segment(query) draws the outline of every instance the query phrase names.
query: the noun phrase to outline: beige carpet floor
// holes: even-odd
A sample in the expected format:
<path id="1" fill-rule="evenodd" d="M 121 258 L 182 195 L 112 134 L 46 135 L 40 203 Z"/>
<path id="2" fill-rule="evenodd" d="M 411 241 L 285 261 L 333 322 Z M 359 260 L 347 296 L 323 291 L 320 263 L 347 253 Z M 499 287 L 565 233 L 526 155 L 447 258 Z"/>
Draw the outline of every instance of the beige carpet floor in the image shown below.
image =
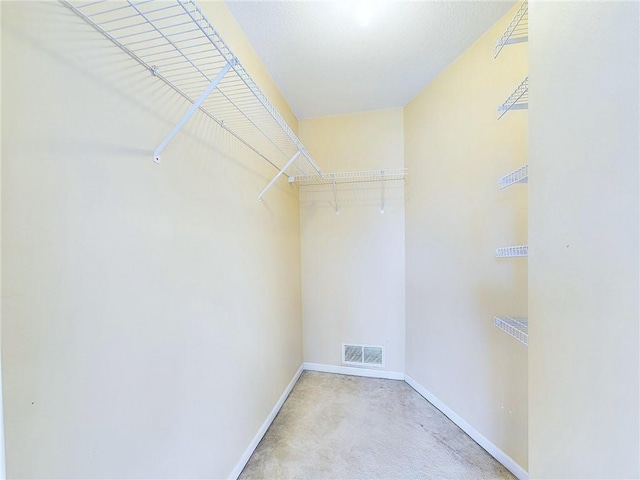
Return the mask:
<path id="1" fill-rule="evenodd" d="M 269 429 L 256 449 L 239 478 L 246 479 L 515 479 L 508 471 L 445 416 L 403 381 L 387 380 L 313 372 L 304 372 Z"/>

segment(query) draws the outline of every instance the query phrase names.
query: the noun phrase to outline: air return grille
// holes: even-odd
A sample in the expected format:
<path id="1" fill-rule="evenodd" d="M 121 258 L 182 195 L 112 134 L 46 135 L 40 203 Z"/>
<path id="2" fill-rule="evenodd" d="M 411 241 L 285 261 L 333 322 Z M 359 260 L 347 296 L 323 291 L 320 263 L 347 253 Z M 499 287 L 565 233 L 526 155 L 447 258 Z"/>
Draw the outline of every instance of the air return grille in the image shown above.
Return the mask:
<path id="1" fill-rule="evenodd" d="M 381 346 L 376 346 L 352 344 L 342 344 L 342 364 L 361 366 L 369 366 L 384 367 L 384 348 Z"/>

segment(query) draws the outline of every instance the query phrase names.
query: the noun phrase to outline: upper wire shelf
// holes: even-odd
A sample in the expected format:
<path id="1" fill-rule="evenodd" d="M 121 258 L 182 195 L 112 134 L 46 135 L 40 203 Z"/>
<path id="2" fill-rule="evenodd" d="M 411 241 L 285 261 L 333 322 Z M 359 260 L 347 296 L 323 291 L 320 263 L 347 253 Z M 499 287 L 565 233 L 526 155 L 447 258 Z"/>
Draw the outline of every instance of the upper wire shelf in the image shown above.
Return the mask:
<path id="1" fill-rule="evenodd" d="M 326 172 L 320 175 L 312 175 L 292 176 L 288 178 L 290 183 L 298 183 L 301 187 L 313 185 L 328 185 L 353 183 L 376 182 L 398 180 L 403 180 L 407 174 L 407 168 L 397 168 L 395 169 L 387 169 L 364 171 L 340 172 L 332 173 Z"/>
<path id="2" fill-rule="evenodd" d="M 162 80 L 192 104 L 191 109 L 154 152 L 154 160 L 159 163 L 160 152 L 196 110 L 200 110 L 257 154 L 287 175 L 322 174 L 321 170 L 286 122 L 252 79 L 193 0 L 176 0 L 170 3 L 154 0 L 94 1 L 60 0 L 67 6 L 154 75 Z"/>
<path id="3" fill-rule="evenodd" d="M 338 172 L 332 173 L 324 173 L 319 175 L 289 176 L 289 183 L 298 183 L 300 187 L 306 187 L 319 186 L 319 190 L 329 189 L 333 190 L 335 214 L 340 216 L 340 211 L 338 193 L 338 186 L 340 185 L 369 183 L 374 182 L 380 187 L 380 213 L 384 215 L 385 209 L 385 183 L 391 181 L 403 181 L 407 174 L 407 168 L 398 168 L 394 169 L 385 169 L 365 171 Z"/>
<path id="4" fill-rule="evenodd" d="M 498 184 L 500 189 L 503 189 L 507 187 L 516 183 L 528 183 L 528 165 L 524 165 L 499 179 Z"/>
<path id="5" fill-rule="evenodd" d="M 494 317 L 494 325 L 502 330 L 525 345 L 528 345 L 528 318 L 504 316 L 502 317 Z"/>
<path id="6" fill-rule="evenodd" d="M 524 109 L 528 109 L 528 75 L 507 99 L 506 101 L 497 108 L 498 114 L 497 118 L 499 119 L 510 110 Z"/>
<path id="7" fill-rule="evenodd" d="M 511 44 L 524 42 L 528 41 L 528 0 L 524 0 L 520 6 L 501 37 L 498 40 L 494 49 L 494 58 L 496 58 L 504 47 L 505 46 Z"/>

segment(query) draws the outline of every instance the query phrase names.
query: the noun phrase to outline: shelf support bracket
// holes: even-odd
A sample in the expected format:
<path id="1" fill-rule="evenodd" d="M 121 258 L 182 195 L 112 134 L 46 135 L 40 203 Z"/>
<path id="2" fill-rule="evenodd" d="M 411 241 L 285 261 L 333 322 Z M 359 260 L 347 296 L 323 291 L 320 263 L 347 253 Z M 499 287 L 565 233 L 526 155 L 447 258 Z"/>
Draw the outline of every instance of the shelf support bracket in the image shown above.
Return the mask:
<path id="1" fill-rule="evenodd" d="M 337 200 L 336 186 L 336 182 L 335 173 L 333 173 L 333 179 L 332 181 L 334 198 L 335 208 L 335 213 L 336 215 L 340 215 L 340 213 Z"/>
<path id="2" fill-rule="evenodd" d="M 267 185 L 258 196 L 258 200 L 261 201 L 264 195 L 278 179 L 282 175 L 285 173 L 285 172 L 298 157 L 302 153 L 299 149 L 294 155 L 284 166 L 278 173 Z"/>
<path id="3" fill-rule="evenodd" d="M 237 61 L 235 59 L 231 62 L 227 62 L 226 64 L 196 101 L 192 104 L 188 110 L 156 149 L 153 154 L 153 162 L 160 164 L 160 154 L 169 143 L 199 108 L 213 90 L 219 83 L 226 74 Z"/>

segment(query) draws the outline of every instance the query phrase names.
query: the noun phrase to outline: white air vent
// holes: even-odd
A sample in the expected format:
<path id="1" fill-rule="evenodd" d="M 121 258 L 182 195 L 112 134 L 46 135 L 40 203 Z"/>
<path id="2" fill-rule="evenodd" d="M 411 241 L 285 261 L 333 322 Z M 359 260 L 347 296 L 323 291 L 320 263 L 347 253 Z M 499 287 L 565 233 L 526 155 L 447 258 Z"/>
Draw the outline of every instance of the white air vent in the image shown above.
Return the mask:
<path id="1" fill-rule="evenodd" d="M 384 367 L 384 348 L 380 346 L 360 345 L 354 344 L 342 344 L 342 364 L 361 366 L 369 366 Z"/>

